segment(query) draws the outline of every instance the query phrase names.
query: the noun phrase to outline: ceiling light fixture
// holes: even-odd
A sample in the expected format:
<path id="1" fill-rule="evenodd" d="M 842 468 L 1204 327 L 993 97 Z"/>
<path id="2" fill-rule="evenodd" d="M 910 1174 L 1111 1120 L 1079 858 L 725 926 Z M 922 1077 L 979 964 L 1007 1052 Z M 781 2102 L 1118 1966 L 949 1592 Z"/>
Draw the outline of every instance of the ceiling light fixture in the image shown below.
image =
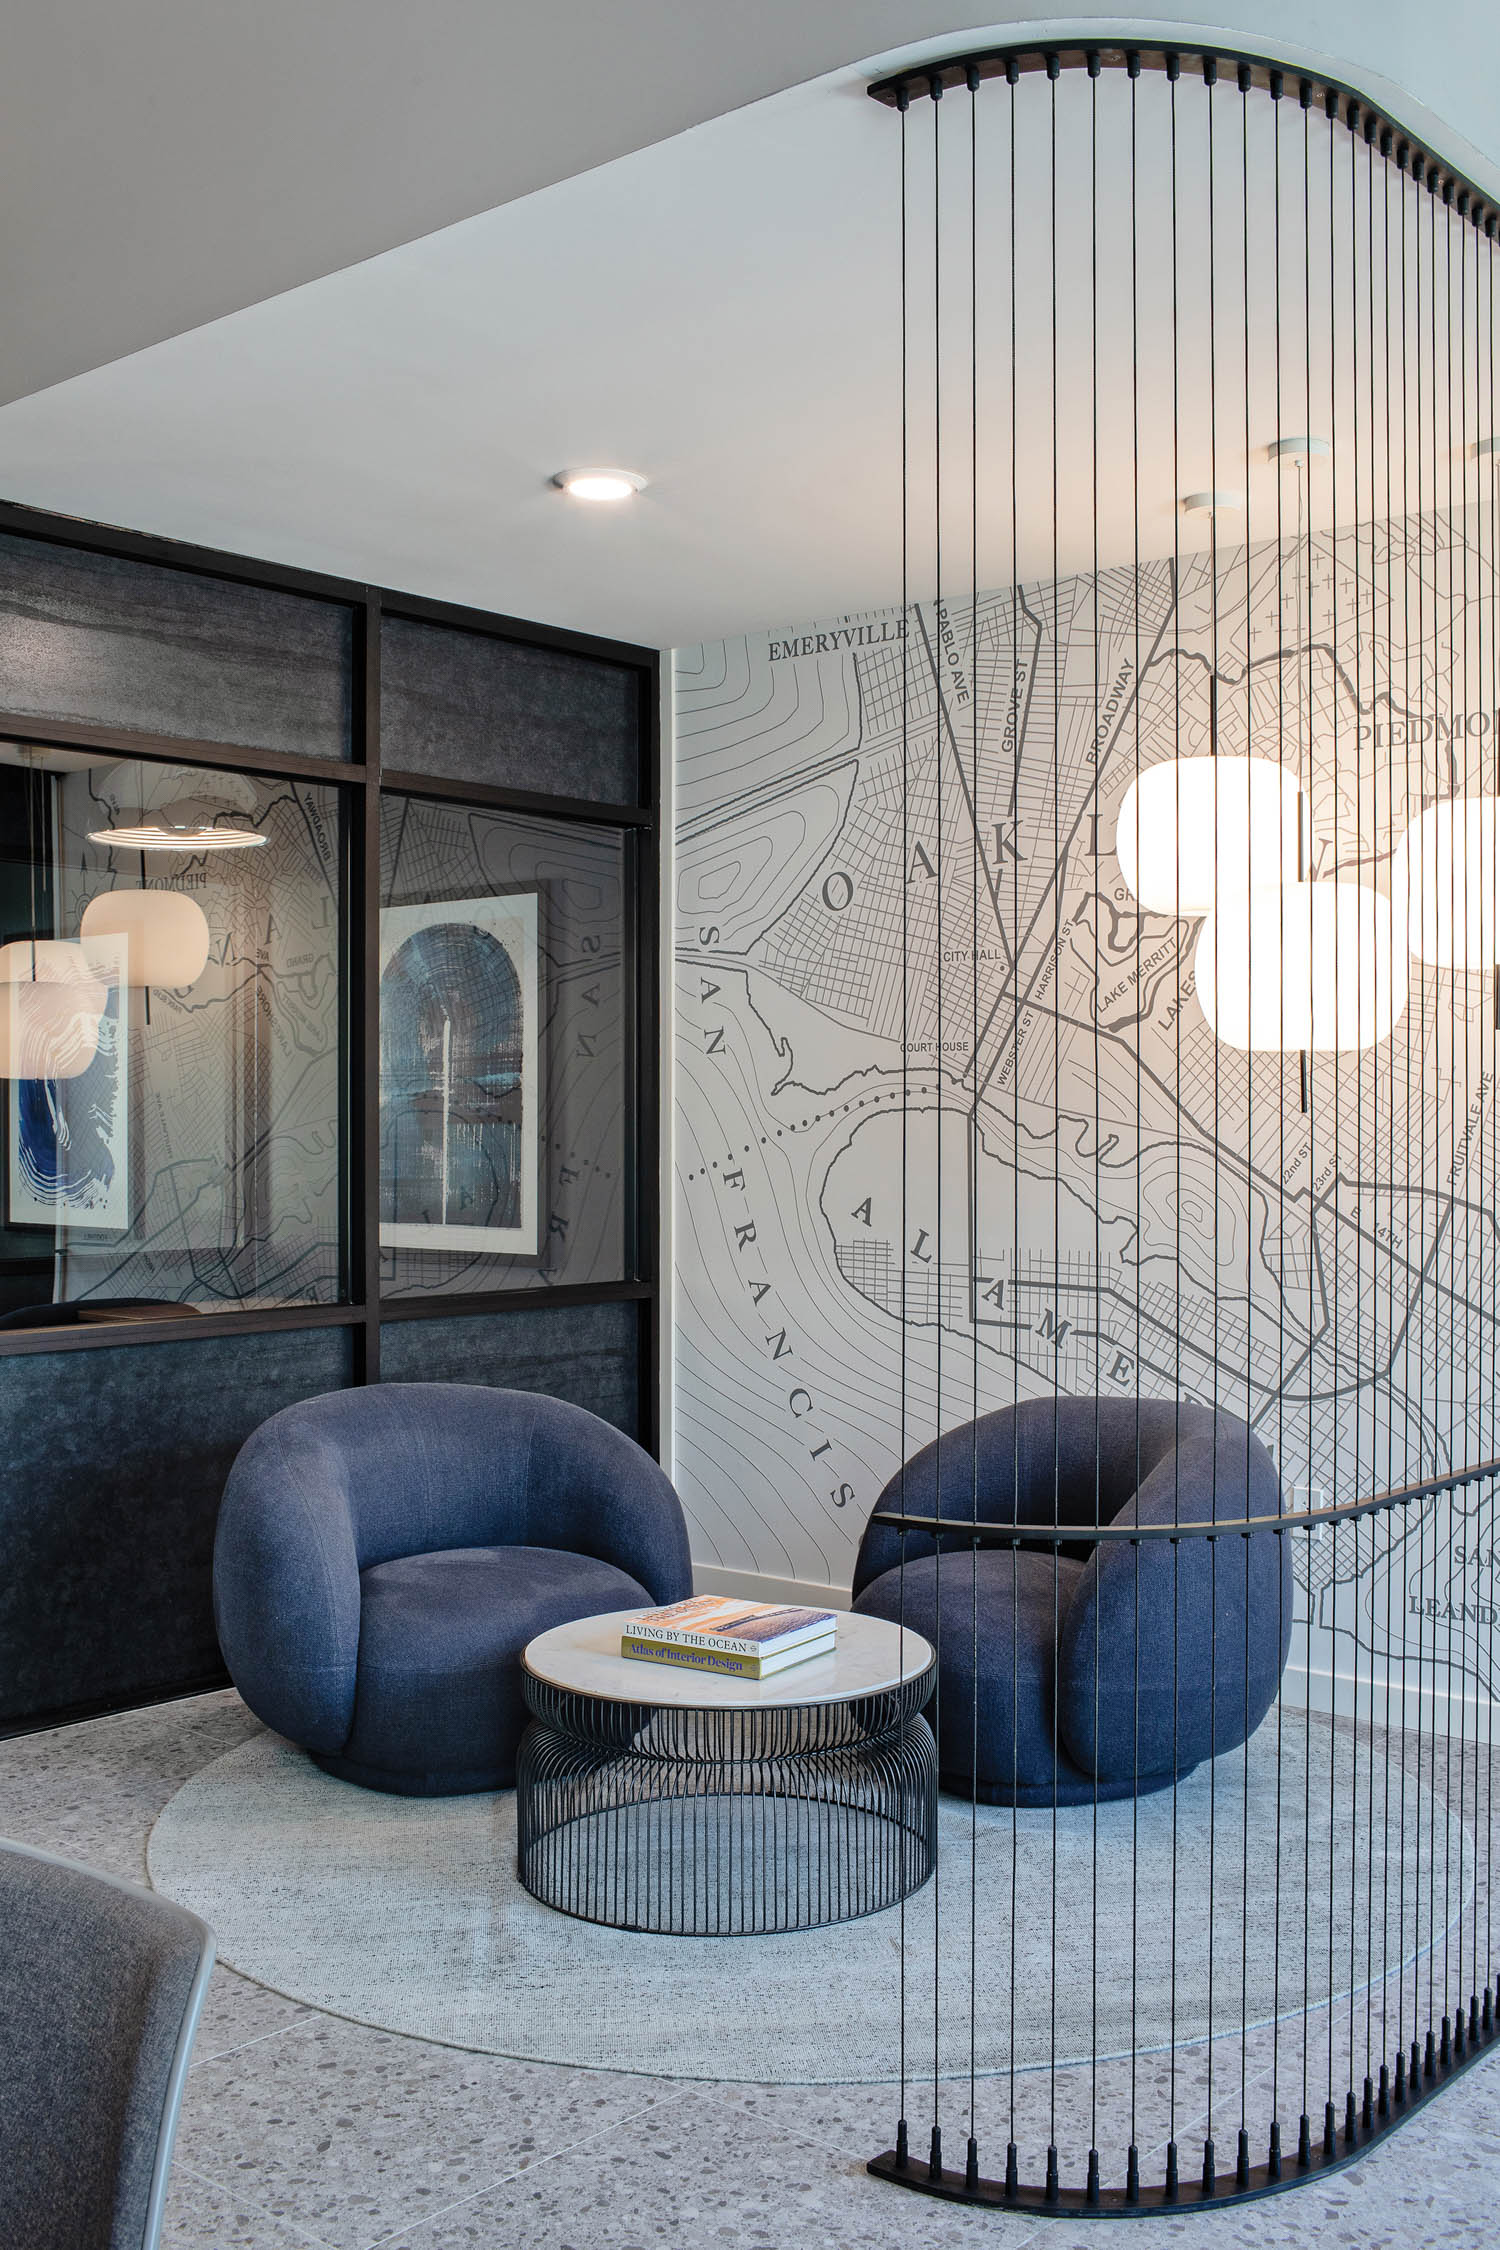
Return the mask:
<path id="1" fill-rule="evenodd" d="M 247 815 L 207 798 L 185 798 L 153 811 L 122 811 L 109 826 L 88 831 L 89 841 L 110 848 L 142 851 L 183 850 L 198 852 L 264 846 L 270 839 Z"/>
<path id="2" fill-rule="evenodd" d="M 98 1052 L 101 1022 L 109 999 L 107 956 L 72 941 L 25 938 L 0 946 L 0 1078 L 50 1081 L 80 1077 L 89 1067 Z"/>
<path id="3" fill-rule="evenodd" d="M 1331 457 L 1331 448 L 1328 440 L 1320 436 L 1309 434 L 1296 434 L 1277 439 L 1265 448 L 1267 462 L 1274 465 L 1284 462 L 1297 466 L 1311 463 L 1314 459 Z"/>
<path id="4" fill-rule="evenodd" d="M 173 890 L 119 889 L 99 894 L 84 907 L 79 932 L 84 941 L 118 937 L 126 942 L 128 986 L 148 990 L 153 987 L 178 990 L 192 986 L 206 967 L 211 941 L 210 925 L 196 900 Z"/>
<path id="5" fill-rule="evenodd" d="M 1183 514 L 1216 514 L 1222 512 L 1243 512 L 1246 504 L 1244 494 L 1233 489 L 1198 490 L 1183 495 L 1180 504 Z"/>
<path id="6" fill-rule="evenodd" d="M 1369 887 L 1346 879 L 1262 887 L 1221 903 L 1202 925 L 1193 965 L 1197 994 L 1210 1029 L 1222 1043 L 1250 1051 L 1344 1051 L 1368 1048 L 1389 1036 L 1408 1003 L 1408 958 L 1397 933 L 1390 900 Z"/>
<path id="7" fill-rule="evenodd" d="M 1212 912 L 1221 893 L 1240 894 L 1256 886 L 1295 882 L 1299 872 L 1299 790 L 1294 773 L 1261 757 L 1201 756 L 1166 761 L 1140 772 L 1126 791 L 1117 825 L 1116 850 L 1126 887 L 1146 911 L 1190 919 Z"/>
<path id="8" fill-rule="evenodd" d="M 595 503 L 616 503 L 630 499 L 645 487 L 647 479 L 633 472 L 612 468 L 588 468 L 558 471 L 550 481 L 572 498 Z"/>
<path id="9" fill-rule="evenodd" d="M 1404 924 L 1411 952 L 1426 963 L 1466 974 L 1486 973 L 1500 961 L 1500 838 L 1497 833 L 1500 799 L 1490 795 L 1460 796 L 1430 804 L 1407 828 L 1391 861 L 1391 896 L 1398 919 Z"/>

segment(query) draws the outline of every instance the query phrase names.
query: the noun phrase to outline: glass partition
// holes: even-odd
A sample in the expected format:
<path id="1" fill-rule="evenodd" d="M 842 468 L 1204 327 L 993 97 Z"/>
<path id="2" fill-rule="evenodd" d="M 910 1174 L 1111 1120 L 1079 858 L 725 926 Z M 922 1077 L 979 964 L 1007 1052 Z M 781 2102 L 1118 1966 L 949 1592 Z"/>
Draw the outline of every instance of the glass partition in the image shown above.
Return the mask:
<path id="1" fill-rule="evenodd" d="M 0 1322 L 13 1327 L 331 1301 L 340 1297 L 340 927 L 344 853 L 338 792 L 333 786 L 8 742 L 0 745 L 0 1091 L 5 1107 Z"/>
<path id="2" fill-rule="evenodd" d="M 382 806 L 380 1110 L 381 1283 L 383 1296 L 440 1295 L 625 1279 L 625 1191 L 629 1113 L 625 997 L 626 841 L 617 830 L 392 794 Z"/>

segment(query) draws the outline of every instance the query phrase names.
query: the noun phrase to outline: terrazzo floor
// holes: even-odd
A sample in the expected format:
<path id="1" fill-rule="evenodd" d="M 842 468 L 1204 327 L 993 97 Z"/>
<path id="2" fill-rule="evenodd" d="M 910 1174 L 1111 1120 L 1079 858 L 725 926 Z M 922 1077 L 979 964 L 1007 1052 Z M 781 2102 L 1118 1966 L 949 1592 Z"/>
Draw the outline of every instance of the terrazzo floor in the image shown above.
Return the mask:
<path id="1" fill-rule="evenodd" d="M 891 2088 L 713 2086 L 530 2064 L 461 2052 L 349 2023 L 271 1994 L 220 1966 L 210 1992 L 180 2127 L 165 2250 L 641 2250 L 657 2244 L 761 2250 L 927 2250 L 972 2244 L 1103 2250 L 1119 2236 L 1138 2246 L 1182 2238 L 1207 2250 L 1267 2250 L 1273 2245 L 1367 2250 L 1492 2243 L 1500 2181 L 1500 2055 L 1482 2064 L 1384 2145 L 1329 2181 L 1238 2209 L 1144 2220 L 1079 2222 L 947 2208 L 869 2178 L 864 2160 L 890 2139 Z M 106 1870 L 144 1881 L 146 1836 L 157 1813 L 187 1777 L 257 1728 L 229 1691 L 0 1743 L 0 1834 L 57 1850 Z M 1041 2079 L 1023 2082 L 1028 2103 L 1044 2098 Z"/>

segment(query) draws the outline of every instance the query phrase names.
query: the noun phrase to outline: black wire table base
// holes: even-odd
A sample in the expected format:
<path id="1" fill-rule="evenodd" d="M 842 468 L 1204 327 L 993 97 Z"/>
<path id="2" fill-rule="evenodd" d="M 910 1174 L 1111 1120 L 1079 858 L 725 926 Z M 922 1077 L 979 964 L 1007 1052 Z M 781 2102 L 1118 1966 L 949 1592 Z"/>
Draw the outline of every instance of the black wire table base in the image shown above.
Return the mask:
<path id="1" fill-rule="evenodd" d="M 931 1688 L 927 1675 L 887 1690 L 834 1704 L 695 1709 L 614 1702 L 555 1687 L 528 1675 L 523 1685 L 532 1715 L 517 1762 L 518 1876 L 529 1893 L 559 1911 L 615 1928 L 665 1935 L 740 1936 L 803 1930 L 862 1917 L 895 1904 L 925 1884 L 936 1866 L 937 1750 L 920 1708 Z"/>

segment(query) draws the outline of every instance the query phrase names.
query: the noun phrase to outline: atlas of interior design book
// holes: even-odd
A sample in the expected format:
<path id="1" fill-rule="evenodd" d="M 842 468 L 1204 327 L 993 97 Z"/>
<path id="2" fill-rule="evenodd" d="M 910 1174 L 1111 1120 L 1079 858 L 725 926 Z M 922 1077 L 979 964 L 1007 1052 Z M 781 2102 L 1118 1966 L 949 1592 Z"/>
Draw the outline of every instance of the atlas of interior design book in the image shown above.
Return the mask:
<path id="1" fill-rule="evenodd" d="M 764 1679 L 788 1667 L 831 1652 L 835 1641 L 836 1613 L 725 1597 L 699 1596 L 630 1619 L 622 1635 L 621 1653 L 628 1657 L 755 1679 Z"/>

